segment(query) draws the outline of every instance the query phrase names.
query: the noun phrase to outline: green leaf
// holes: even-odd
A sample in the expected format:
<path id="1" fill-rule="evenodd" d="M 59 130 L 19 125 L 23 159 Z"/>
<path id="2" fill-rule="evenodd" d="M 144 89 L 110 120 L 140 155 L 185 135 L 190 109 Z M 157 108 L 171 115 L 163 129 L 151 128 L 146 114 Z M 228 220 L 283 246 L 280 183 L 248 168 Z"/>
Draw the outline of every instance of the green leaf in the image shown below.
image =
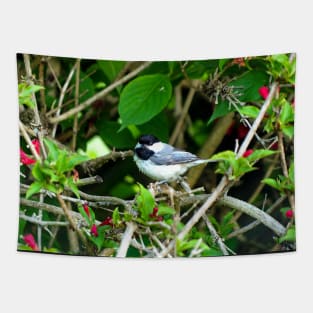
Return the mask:
<path id="1" fill-rule="evenodd" d="M 110 82 L 113 82 L 124 67 L 125 67 L 126 63 L 125 61 L 119 61 L 103 60 L 99 60 L 101 61 L 97 61 L 98 65 Z"/>
<path id="2" fill-rule="evenodd" d="M 18 87 L 19 95 L 19 103 L 20 105 L 24 104 L 31 108 L 34 108 L 34 104 L 35 105 L 33 101 L 32 94 L 42 89 L 44 89 L 44 87 L 37 85 L 29 85 L 25 83 L 20 83 Z"/>
<path id="3" fill-rule="evenodd" d="M 26 195 L 26 199 L 30 198 L 32 195 L 38 193 L 43 187 L 43 186 L 42 182 L 38 181 L 36 181 L 32 183 L 28 189 Z"/>
<path id="4" fill-rule="evenodd" d="M 231 161 L 235 159 L 236 157 L 236 155 L 233 151 L 229 150 L 225 150 L 227 151 L 223 151 L 214 155 L 209 159 L 214 160 L 226 160 Z"/>
<path id="5" fill-rule="evenodd" d="M 268 81 L 268 76 L 264 71 L 253 70 L 246 72 L 234 80 L 233 80 L 227 85 L 238 87 L 238 91 L 242 94 L 238 97 L 240 101 L 247 102 L 251 102 L 258 101 L 262 99 L 258 91 L 261 86 L 267 85 Z"/>
<path id="6" fill-rule="evenodd" d="M 153 209 L 155 205 L 154 199 L 150 192 L 144 187 L 140 184 L 139 183 L 140 192 L 136 199 L 137 207 L 138 205 L 138 210 L 140 211 L 142 219 L 144 220 L 148 220 L 149 219 L 149 215 L 153 212 Z"/>
<path id="7" fill-rule="evenodd" d="M 230 59 L 226 59 L 228 58 L 224 59 L 220 59 L 219 62 L 219 69 L 221 72 Z"/>
<path id="8" fill-rule="evenodd" d="M 245 106 L 239 107 L 239 112 L 243 115 L 247 117 L 254 118 L 255 118 L 259 115 L 260 109 L 254 106 L 249 105 Z"/>
<path id="9" fill-rule="evenodd" d="M 282 124 L 286 124 L 294 121 L 294 112 L 292 107 L 290 103 L 285 100 L 286 101 L 283 101 L 279 119 Z"/>
<path id="10" fill-rule="evenodd" d="M 120 101 L 118 109 L 124 127 L 132 124 L 139 125 L 148 121 L 162 111 L 168 103 L 172 94 L 172 86 L 168 77 L 160 74 L 141 76 L 128 83 L 121 93 Z"/>
<path id="11" fill-rule="evenodd" d="M 226 101 L 219 101 L 217 105 L 215 107 L 213 113 L 210 118 L 208 122 L 207 121 L 207 125 L 209 125 L 215 120 L 218 118 L 222 117 L 233 111 L 234 111 L 234 107 L 229 105 L 230 104 Z"/>
<path id="12" fill-rule="evenodd" d="M 73 154 L 68 156 L 67 164 L 65 170 L 68 171 L 73 170 L 75 167 L 76 166 L 90 159 L 87 156 L 78 154 Z"/>
<path id="13" fill-rule="evenodd" d="M 42 170 L 42 167 L 39 162 L 36 162 L 33 167 L 32 170 L 32 174 L 34 178 L 38 181 L 44 182 L 45 178 L 45 176 Z"/>
<path id="14" fill-rule="evenodd" d="M 68 158 L 67 159 L 68 153 L 66 151 L 62 150 L 60 150 L 58 154 L 58 158 L 56 162 L 56 169 L 59 174 L 60 172 L 60 174 L 65 172 L 67 168 L 67 164 Z"/>
<path id="15" fill-rule="evenodd" d="M 168 206 L 164 204 L 159 204 L 158 207 L 158 215 L 162 216 L 165 215 L 173 215 L 175 214 L 175 210 L 171 207 Z"/>
<path id="16" fill-rule="evenodd" d="M 66 184 L 76 196 L 78 198 L 80 198 L 79 190 L 76 184 L 73 179 L 73 177 L 68 177 L 66 181 Z"/>
<path id="17" fill-rule="evenodd" d="M 44 137 L 44 142 L 48 149 L 48 159 L 50 162 L 52 161 L 56 162 L 58 159 L 59 154 L 59 150 L 56 144 L 53 142 L 45 138 Z"/>
<path id="18" fill-rule="evenodd" d="M 100 119 L 96 122 L 96 126 L 104 142 L 112 147 L 119 148 L 117 149 L 133 148 L 136 143 L 136 141 L 129 130 L 128 128 L 121 130 L 123 131 L 118 132 L 121 126 L 118 122 L 110 121 Z"/>
<path id="19" fill-rule="evenodd" d="M 46 190 L 50 191 L 56 194 L 57 193 L 63 191 L 62 188 L 58 188 L 53 184 L 45 184 L 44 186 Z"/>
<path id="20" fill-rule="evenodd" d="M 81 95 L 80 95 L 79 99 L 80 103 L 92 97 L 95 93 L 95 89 L 93 80 L 85 73 L 82 71 L 80 71 L 80 85 L 79 87 Z M 74 94 L 75 90 L 73 87 L 73 92 Z"/>
<path id="21" fill-rule="evenodd" d="M 267 179 L 263 179 L 262 182 L 263 183 L 268 185 L 280 191 L 282 190 L 282 189 L 279 182 L 272 178 L 265 178 Z"/>
<path id="22" fill-rule="evenodd" d="M 257 149 L 259 150 L 254 150 L 252 154 L 247 157 L 247 160 L 252 163 L 257 161 L 268 156 L 272 155 L 276 153 L 276 151 L 264 149 Z"/>
<path id="23" fill-rule="evenodd" d="M 231 165 L 233 169 L 233 176 L 236 178 L 238 178 L 248 172 L 255 170 L 255 169 L 249 162 L 246 158 L 242 157 L 238 158 L 238 159 L 231 163 Z"/>
<path id="24" fill-rule="evenodd" d="M 119 224 L 121 219 L 120 216 L 118 208 L 114 208 L 116 209 L 113 212 L 112 217 L 113 225 L 116 226 Z"/>
<path id="25" fill-rule="evenodd" d="M 296 227 L 292 226 L 287 230 L 287 233 L 283 236 L 279 238 L 279 243 L 281 243 L 285 241 L 294 242 L 296 241 L 296 235 L 295 228 Z"/>
<path id="26" fill-rule="evenodd" d="M 282 131 L 284 134 L 285 135 L 291 139 L 293 138 L 294 134 L 294 126 L 292 125 L 283 125 L 282 127 L 281 125 Z"/>

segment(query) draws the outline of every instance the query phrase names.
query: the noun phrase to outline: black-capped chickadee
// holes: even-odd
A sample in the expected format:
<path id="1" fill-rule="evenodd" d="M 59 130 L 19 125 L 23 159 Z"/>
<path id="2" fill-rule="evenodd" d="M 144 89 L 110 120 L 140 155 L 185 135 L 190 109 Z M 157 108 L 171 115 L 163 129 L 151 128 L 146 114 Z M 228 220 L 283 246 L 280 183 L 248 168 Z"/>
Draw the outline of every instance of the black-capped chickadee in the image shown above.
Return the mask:
<path id="1" fill-rule="evenodd" d="M 202 164 L 210 162 L 210 160 L 201 159 L 191 153 L 177 149 L 170 145 L 162 142 L 159 139 L 152 135 L 141 135 L 134 151 L 134 160 L 139 170 L 147 176 L 157 181 L 168 182 L 178 180 L 180 176 L 184 174 L 189 168 Z"/>

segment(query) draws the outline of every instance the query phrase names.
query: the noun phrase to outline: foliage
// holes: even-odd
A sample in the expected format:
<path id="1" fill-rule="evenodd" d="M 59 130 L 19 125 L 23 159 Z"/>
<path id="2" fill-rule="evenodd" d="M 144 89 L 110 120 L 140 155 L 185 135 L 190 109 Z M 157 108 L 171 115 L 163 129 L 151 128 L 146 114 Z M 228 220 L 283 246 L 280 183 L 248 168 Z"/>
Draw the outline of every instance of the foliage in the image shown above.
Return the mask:
<path id="1" fill-rule="evenodd" d="M 294 196 L 294 161 L 293 148 L 295 99 L 294 94 L 296 59 L 288 54 L 216 60 L 133 62 L 105 60 L 82 60 L 34 55 L 30 57 L 32 73 L 25 73 L 25 60 L 18 54 L 18 64 L 20 121 L 25 125 L 29 138 L 36 140 L 36 150 L 41 160 L 36 160 L 27 144 L 25 135 L 21 134 L 21 199 L 21 211 L 29 217 L 40 215 L 43 220 L 51 222 L 68 221 L 65 216 L 59 217 L 42 207 L 41 213 L 31 200 L 62 208 L 55 195 L 61 195 L 66 201 L 66 206 L 75 213 L 74 222 L 86 238 L 87 245 L 80 240 L 78 248 L 70 239 L 71 228 L 62 226 L 43 228 L 42 236 L 34 239 L 27 234 L 36 234 L 37 224 L 29 219 L 19 219 L 19 249 L 28 251 L 32 247 L 54 253 L 85 254 L 116 256 L 128 226 L 133 222 L 136 226 L 126 257 L 158 256 L 173 241 L 176 246 L 169 252 L 176 256 L 223 256 L 222 241 L 229 251 L 240 254 L 270 252 L 278 245 L 284 250 L 288 241 L 290 251 L 295 249 Z M 166 189 L 148 185 L 151 181 L 140 173 L 131 158 L 127 158 L 141 134 L 153 134 L 162 140 L 217 163 L 200 170 L 200 175 L 191 187 L 203 187 L 205 191 L 196 189 L 191 196 L 178 185 Z M 272 217 L 287 228 L 283 236 L 276 236 L 263 224 L 239 235 L 232 235 L 251 222 L 251 218 L 230 207 L 221 207 L 217 200 L 205 213 L 221 240 L 217 239 L 201 219 L 195 223 L 183 238 L 179 237 L 203 202 L 196 200 L 185 206 L 184 201 L 189 198 L 211 193 L 224 175 L 229 183 L 220 197 L 227 192 L 260 208 L 269 208 L 282 198 Z M 252 126 L 262 113 L 262 108 L 269 96 L 269 105 L 244 153 L 238 156 L 238 149 L 245 141 Z M 82 185 L 83 178 L 95 175 L 102 177 L 102 184 Z M 33 119 L 25 119 L 26 115 L 34 116 L 37 104 L 41 123 L 34 128 Z M 73 75 L 63 96 L 60 91 L 65 84 L 72 69 L 80 76 Z M 270 97 L 272 82 L 277 83 L 278 87 Z M 33 77 L 33 83 L 25 82 L 22 77 Z M 186 179 L 190 180 L 195 174 L 191 168 Z M 53 125 L 57 125 L 55 137 L 51 138 Z M 231 124 L 225 125 L 226 117 L 232 117 Z M 46 149 L 46 155 L 39 150 L 40 144 Z M 52 240 L 52 231 L 56 229 L 56 237 Z M 32 238 L 31 244 L 22 238 Z M 192 89 L 195 93 L 189 103 Z"/>

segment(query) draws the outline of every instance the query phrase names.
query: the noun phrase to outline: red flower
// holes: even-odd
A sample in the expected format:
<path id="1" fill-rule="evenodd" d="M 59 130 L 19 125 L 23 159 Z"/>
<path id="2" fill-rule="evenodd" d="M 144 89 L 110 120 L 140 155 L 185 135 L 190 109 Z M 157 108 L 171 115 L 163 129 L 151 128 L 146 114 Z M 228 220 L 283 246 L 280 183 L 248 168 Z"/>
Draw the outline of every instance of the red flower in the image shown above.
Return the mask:
<path id="1" fill-rule="evenodd" d="M 40 154 L 40 143 L 38 139 L 34 139 L 33 138 L 32 143 L 35 149 L 39 156 Z"/>
<path id="2" fill-rule="evenodd" d="M 253 149 L 249 149 L 245 151 L 243 155 L 244 158 L 245 156 L 245 158 L 252 154 L 253 153 Z"/>
<path id="3" fill-rule="evenodd" d="M 290 219 L 292 218 L 294 214 L 293 215 L 293 211 L 294 210 L 290 209 L 285 212 L 285 216 Z"/>
<path id="4" fill-rule="evenodd" d="M 93 236 L 98 237 L 98 232 L 97 227 L 94 223 L 91 227 L 90 231 Z"/>
<path id="5" fill-rule="evenodd" d="M 105 220 L 101 222 L 100 226 L 108 225 L 113 226 L 113 221 L 112 217 L 108 216 Z"/>
<path id="6" fill-rule="evenodd" d="M 88 217 L 89 219 L 90 217 L 90 213 L 89 208 L 87 202 L 84 202 L 83 204 L 83 208 L 86 213 Z"/>
<path id="7" fill-rule="evenodd" d="M 238 67 L 243 67 L 245 66 L 245 62 L 243 57 L 239 57 L 241 58 L 235 58 L 232 62 L 233 64 L 237 64 L 240 66 Z"/>
<path id="8" fill-rule="evenodd" d="M 25 165 L 30 165 L 35 163 L 37 161 L 31 158 L 21 149 L 20 150 L 20 162 Z"/>
<path id="9" fill-rule="evenodd" d="M 156 206 L 155 208 L 154 206 L 153 211 L 149 216 L 152 218 L 158 217 L 157 216 L 158 212 L 158 208 Z"/>
<path id="10" fill-rule="evenodd" d="M 259 88 L 259 93 L 263 99 L 266 99 L 268 96 L 269 92 L 269 88 L 265 86 L 263 86 Z"/>
<path id="11" fill-rule="evenodd" d="M 240 124 L 237 130 L 237 136 L 239 140 L 240 138 L 240 140 L 244 138 L 247 134 L 249 132 L 249 128 L 242 124 Z"/>
<path id="12" fill-rule="evenodd" d="M 157 221 L 163 221 L 163 217 L 158 215 L 158 209 L 159 208 L 155 207 L 154 206 L 153 211 L 149 216 L 151 218 Z"/>
<path id="13" fill-rule="evenodd" d="M 35 240 L 32 234 L 27 234 L 23 236 L 23 238 L 24 242 L 33 250 L 36 251 L 40 250 L 39 249 Z"/>

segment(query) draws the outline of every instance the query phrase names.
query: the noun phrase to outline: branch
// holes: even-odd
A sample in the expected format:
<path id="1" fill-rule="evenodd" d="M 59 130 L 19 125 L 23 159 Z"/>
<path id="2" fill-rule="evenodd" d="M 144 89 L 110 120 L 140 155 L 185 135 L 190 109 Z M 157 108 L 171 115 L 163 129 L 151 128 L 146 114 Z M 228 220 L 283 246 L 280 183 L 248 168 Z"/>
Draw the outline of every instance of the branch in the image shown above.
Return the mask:
<path id="1" fill-rule="evenodd" d="M 63 221 L 65 222 L 59 221 L 43 221 L 41 220 L 37 217 L 25 215 L 23 212 L 20 212 L 18 217 L 28 222 L 38 225 L 42 227 L 51 226 L 68 226 L 69 224 L 69 222 Z"/>
<path id="2" fill-rule="evenodd" d="M 123 235 L 122 240 L 119 247 L 116 257 L 126 257 L 127 251 L 131 242 L 132 238 L 133 235 L 137 227 L 137 225 L 132 222 L 128 222 L 127 225 L 126 229 Z"/>
<path id="3" fill-rule="evenodd" d="M 237 236 L 242 234 L 254 228 L 260 224 L 261 224 L 261 220 L 257 220 L 239 229 L 234 231 L 228 235 L 226 239 L 230 239 Z M 267 211 L 266 209 L 266 214 L 269 214 L 286 199 L 286 196 L 283 196 L 277 200 Z"/>
<path id="4" fill-rule="evenodd" d="M 116 159 L 121 158 L 124 160 L 126 157 L 130 157 L 134 155 L 132 150 L 124 151 L 115 151 L 113 150 L 112 152 L 106 155 L 81 163 L 80 166 L 83 170 L 85 173 L 89 173 L 92 171 L 94 171 L 103 166 L 103 165 L 111 160 L 116 161 Z"/>
<path id="5" fill-rule="evenodd" d="M 208 219 L 207 215 L 205 215 L 202 217 L 206 224 L 206 225 L 210 232 L 212 236 L 214 241 L 216 241 L 216 242 L 223 254 L 225 256 L 229 255 L 227 248 L 222 239 L 218 234 L 210 220 Z"/>
<path id="6" fill-rule="evenodd" d="M 65 95 L 66 91 L 71 80 L 74 74 L 75 70 L 78 65 L 79 61 L 76 61 L 74 66 L 72 68 L 61 90 L 61 93 L 59 99 L 56 113 L 55 118 L 56 118 L 60 115 L 61 109 Z M 54 123 L 51 135 L 53 137 L 55 137 L 56 132 L 58 123 Z"/>
<path id="7" fill-rule="evenodd" d="M 43 142 L 43 137 L 41 129 L 41 122 L 37 104 L 36 97 L 33 91 L 32 93 L 32 99 L 34 104 L 35 122 L 38 125 L 36 125 L 38 128 L 38 137 L 42 151 L 44 158 L 48 157 L 47 156 L 46 150 L 44 145 Z M 23 54 L 23 56 L 25 67 L 26 74 L 27 78 L 27 83 L 31 86 L 35 85 L 34 84 L 32 80 L 32 72 L 30 63 L 30 59 L 28 54 Z"/>
<path id="8" fill-rule="evenodd" d="M 140 66 L 136 69 L 125 76 L 119 80 L 113 83 L 106 88 L 97 93 L 93 96 L 82 103 L 78 106 L 64 113 L 57 117 L 50 118 L 50 123 L 55 124 L 67 119 L 68 118 L 80 112 L 89 106 L 97 100 L 104 97 L 106 95 L 117 87 L 121 85 L 137 75 L 139 73 L 148 67 L 152 62 L 145 62 Z"/>
<path id="9" fill-rule="evenodd" d="M 31 151 L 33 155 L 37 161 L 41 162 L 41 159 L 34 146 L 32 143 L 30 138 L 26 131 L 24 124 L 20 121 L 19 122 L 19 127 L 22 134 Z"/>

